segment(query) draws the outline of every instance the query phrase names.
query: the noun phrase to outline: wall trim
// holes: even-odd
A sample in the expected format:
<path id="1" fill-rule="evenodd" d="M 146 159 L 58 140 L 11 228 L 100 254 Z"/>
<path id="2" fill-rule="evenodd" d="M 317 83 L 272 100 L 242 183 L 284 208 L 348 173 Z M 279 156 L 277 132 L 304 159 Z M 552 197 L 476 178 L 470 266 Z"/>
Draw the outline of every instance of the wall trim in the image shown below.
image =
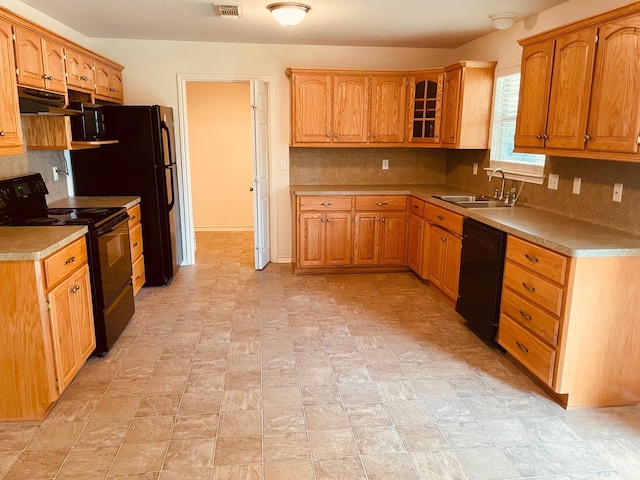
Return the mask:
<path id="1" fill-rule="evenodd" d="M 278 172 L 275 157 L 276 133 L 277 128 L 275 107 L 276 103 L 276 77 L 269 75 L 244 75 L 185 73 L 177 73 L 178 113 L 179 123 L 178 136 L 182 162 L 179 166 L 180 173 L 179 178 L 183 197 L 181 204 L 181 214 L 183 221 L 182 233 L 183 239 L 183 265 L 191 265 L 195 263 L 195 230 L 193 219 L 192 193 L 190 175 L 190 156 L 188 140 L 187 101 L 186 82 L 248 83 L 265 82 L 268 86 L 269 152 L 269 182 L 270 186 L 269 203 L 269 234 L 271 249 L 271 259 L 275 258 L 278 250 L 277 185 Z M 256 132 L 254 124 L 253 129 L 254 140 Z"/>

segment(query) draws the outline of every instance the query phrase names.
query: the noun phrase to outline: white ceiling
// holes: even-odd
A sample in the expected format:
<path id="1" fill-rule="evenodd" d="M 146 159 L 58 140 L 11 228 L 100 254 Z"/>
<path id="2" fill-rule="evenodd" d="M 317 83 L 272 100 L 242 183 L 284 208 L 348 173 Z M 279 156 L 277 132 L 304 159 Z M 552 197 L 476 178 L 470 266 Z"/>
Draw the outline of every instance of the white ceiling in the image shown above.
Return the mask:
<path id="1" fill-rule="evenodd" d="M 22 1 L 88 37 L 245 43 L 409 47 L 436 48 L 454 48 L 493 31 L 488 14 L 500 12 L 514 12 L 522 19 L 568 0 L 438 0 L 301 0 L 311 6 L 311 10 L 301 24 L 293 27 L 284 27 L 276 23 L 266 8 L 271 0 L 222 0 L 214 3 L 242 5 L 245 16 L 236 19 L 222 18 L 216 15 L 212 2 L 205 0 L 22 0 Z"/>

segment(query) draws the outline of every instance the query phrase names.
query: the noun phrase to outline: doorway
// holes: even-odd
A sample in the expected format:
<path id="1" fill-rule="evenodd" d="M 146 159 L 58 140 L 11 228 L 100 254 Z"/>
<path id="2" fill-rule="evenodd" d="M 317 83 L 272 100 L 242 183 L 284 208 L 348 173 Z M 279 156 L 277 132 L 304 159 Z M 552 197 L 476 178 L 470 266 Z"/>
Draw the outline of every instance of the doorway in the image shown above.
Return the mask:
<path id="1" fill-rule="evenodd" d="M 262 269 L 270 261 L 273 235 L 275 228 L 275 202 L 271 200 L 271 187 L 273 163 L 272 159 L 273 131 L 269 126 L 273 123 L 273 110 L 268 108 L 272 103 L 274 78 L 243 78 L 207 75 L 178 74 L 180 132 L 180 145 L 182 153 L 181 178 L 183 196 L 184 240 L 183 264 L 193 264 L 195 260 L 195 241 L 196 221 L 200 230 L 239 230 L 254 228 L 255 268 Z M 238 151 L 241 158 L 250 153 L 250 165 L 224 165 L 224 159 L 213 160 L 206 150 L 216 150 L 216 145 L 212 142 L 204 148 L 205 170 L 191 152 L 189 123 L 199 116 L 206 115 L 206 111 L 189 104 L 194 91 L 215 90 L 217 86 L 226 95 L 233 90 L 241 98 L 249 90 L 248 104 L 251 121 L 250 129 L 245 131 L 248 138 L 234 139 L 244 144 Z M 223 182 L 222 190 L 229 188 L 236 200 L 244 195 L 251 199 L 253 222 L 247 219 L 247 204 L 239 201 L 238 217 L 223 216 L 233 210 L 223 195 L 214 198 L 221 208 L 200 208 L 216 183 Z M 212 221 L 205 216 L 216 211 L 228 220 Z M 215 95 L 209 108 L 216 109 L 216 103 L 221 102 L 220 95 Z M 227 173 L 236 178 L 224 184 Z M 243 178 L 248 173 L 246 184 L 237 178 Z M 211 179 L 211 186 L 206 183 L 204 176 Z M 247 104 L 237 107 L 246 112 Z M 193 130 L 199 130 L 200 126 L 194 123 Z M 242 111 L 237 116 L 242 124 Z M 220 103 L 219 109 L 224 110 L 224 106 Z M 193 152 L 196 157 L 202 153 Z M 229 218 L 235 219 L 229 224 Z"/>

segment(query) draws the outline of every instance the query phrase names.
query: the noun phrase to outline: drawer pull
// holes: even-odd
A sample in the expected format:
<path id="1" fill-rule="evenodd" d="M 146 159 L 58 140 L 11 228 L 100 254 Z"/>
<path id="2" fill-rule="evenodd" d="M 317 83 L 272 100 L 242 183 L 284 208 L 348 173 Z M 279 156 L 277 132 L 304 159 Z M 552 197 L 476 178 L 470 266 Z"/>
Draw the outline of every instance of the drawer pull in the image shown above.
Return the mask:
<path id="1" fill-rule="evenodd" d="M 70 258 L 66 260 L 64 264 L 67 265 L 72 263 L 75 262 L 76 257 L 74 256 L 70 257 Z"/>
<path id="2" fill-rule="evenodd" d="M 534 263 L 538 263 L 539 261 L 539 259 L 535 257 L 528 254 L 526 254 L 524 255 L 526 259 Z"/>
<path id="3" fill-rule="evenodd" d="M 139 281 L 141 279 L 141 275 L 137 275 L 135 279 L 137 281 Z"/>
<path id="4" fill-rule="evenodd" d="M 527 347 L 520 343 L 521 342 L 516 341 L 516 344 L 518 348 L 522 351 L 526 353 L 529 353 L 529 351 Z"/>
<path id="5" fill-rule="evenodd" d="M 441 221 L 445 220 L 444 219 L 444 217 L 440 215 L 437 215 L 437 218 Z"/>
<path id="6" fill-rule="evenodd" d="M 418 209 L 419 207 L 419 206 L 414 204 L 413 207 L 413 208 Z"/>
<path id="7" fill-rule="evenodd" d="M 131 246 L 134 248 L 136 248 L 138 246 L 138 242 L 136 242 Z"/>
<path id="8" fill-rule="evenodd" d="M 332 203 L 330 202 L 323 202 L 325 203 L 320 203 L 321 206 L 327 207 L 332 206 Z"/>
<path id="9" fill-rule="evenodd" d="M 130 221 L 131 219 L 132 221 L 136 220 L 137 217 L 138 216 L 134 215 L 130 217 Z"/>
<path id="10" fill-rule="evenodd" d="M 528 314 L 522 310 L 519 310 L 520 315 L 525 319 L 529 321 L 533 320 L 532 316 Z"/>
<path id="11" fill-rule="evenodd" d="M 421 228 L 421 224 L 418 224 L 418 228 Z"/>
<path id="12" fill-rule="evenodd" d="M 532 292 L 534 292 L 536 291 L 535 287 L 531 286 L 524 282 L 522 282 L 522 286 L 526 289 Z"/>
<path id="13" fill-rule="evenodd" d="M 388 204 L 388 202 L 376 202 L 375 205 L 380 206 L 387 206 Z"/>

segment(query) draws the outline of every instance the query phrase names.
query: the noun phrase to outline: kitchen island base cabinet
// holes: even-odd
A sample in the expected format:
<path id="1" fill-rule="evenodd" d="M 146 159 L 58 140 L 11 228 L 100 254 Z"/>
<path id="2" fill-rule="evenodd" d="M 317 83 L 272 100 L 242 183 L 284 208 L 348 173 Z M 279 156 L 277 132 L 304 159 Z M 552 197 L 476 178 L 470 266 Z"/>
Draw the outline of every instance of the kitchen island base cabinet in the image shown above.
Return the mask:
<path id="1" fill-rule="evenodd" d="M 0 420 L 37 420 L 43 417 L 81 368 L 95 347 L 94 325 L 85 240 L 84 236 L 42 260 L 9 260 L 0 262 L 0 276 L 3 280 L 3 286 L 0 290 L 0 320 L 3 333 L 0 337 L 0 376 L 3 385 L 0 397 Z"/>
<path id="2" fill-rule="evenodd" d="M 584 407 L 626 405 L 640 402 L 640 331 L 640 305 L 636 287 L 640 284 L 640 257 L 587 257 L 569 258 L 509 235 L 507 245 L 505 273 L 511 268 L 510 279 L 505 279 L 498 336 L 498 341 L 512 358 L 552 391 L 566 407 Z"/>

